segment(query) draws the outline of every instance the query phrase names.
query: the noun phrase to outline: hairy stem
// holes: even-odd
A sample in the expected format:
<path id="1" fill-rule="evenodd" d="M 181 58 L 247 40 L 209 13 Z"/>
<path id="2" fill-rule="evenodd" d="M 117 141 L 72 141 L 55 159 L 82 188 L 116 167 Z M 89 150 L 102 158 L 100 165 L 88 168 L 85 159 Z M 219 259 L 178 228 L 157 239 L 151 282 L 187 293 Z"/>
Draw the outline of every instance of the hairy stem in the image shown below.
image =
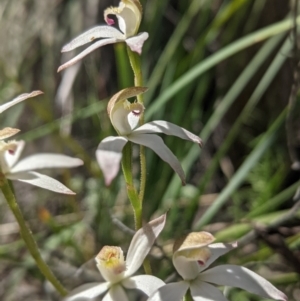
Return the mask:
<path id="1" fill-rule="evenodd" d="M 127 190 L 128 197 L 131 203 L 134 213 L 135 225 L 135 229 L 137 230 L 142 227 L 142 209 L 138 194 L 134 186 L 132 174 L 132 147 L 131 142 L 128 142 L 123 149 L 122 164 L 123 173 L 125 178 Z"/>
<path id="2" fill-rule="evenodd" d="M 131 51 L 129 47 L 127 47 L 127 51 L 131 66 L 133 70 L 134 74 L 134 80 L 135 86 L 140 86 L 140 88 L 143 84 L 142 74 L 141 67 L 140 58 L 138 54 L 134 52 Z M 139 197 L 140 207 L 142 211 L 142 209 L 144 196 L 146 183 L 146 163 L 145 150 L 144 146 L 140 146 L 140 159 L 141 173 L 140 184 Z M 138 102 L 143 104 L 143 95 L 141 94 L 137 96 L 137 98 Z M 140 125 L 144 125 L 144 116 L 141 116 L 140 121 Z"/>
<path id="3" fill-rule="evenodd" d="M 139 202 L 140 214 L 139 218 L 135 213 L 136 230 L 142 227 L 142 212 L 144 196 L 146 183 L 146 165 L 145 148 L 141 144 L 140 149 L 140 188 L 138 198 Z M 135 86 L 143 87 L 142 73 L 140 59 L 139 55 L 131 50 L 128 46 L 127 51 L 129 59 L 134 75 L 134 82 Z M 143 266 L 146 274 L 152 274 L 151 264 L 147 258 L 144 261 Z M 143 105 L 143 95 L 141 94 L 137 96 L 137 101 Z M 142 115 L 139 122 L 140 126 L 144 124 L 144 115 Z"/>

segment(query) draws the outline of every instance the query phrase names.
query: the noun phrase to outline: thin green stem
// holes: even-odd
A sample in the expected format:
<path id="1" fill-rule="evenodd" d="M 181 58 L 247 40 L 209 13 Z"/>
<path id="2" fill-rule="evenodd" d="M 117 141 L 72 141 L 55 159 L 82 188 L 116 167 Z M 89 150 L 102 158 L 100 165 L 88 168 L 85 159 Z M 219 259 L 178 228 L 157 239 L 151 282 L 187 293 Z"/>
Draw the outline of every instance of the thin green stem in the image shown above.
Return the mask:
<path id="1" fill-rule="evenodd" d="M 125 178 L 128 197 L 131 203 L 134 212 L 135 226 L 136 231 L 142 227 L 142 209 L 138 195 L 138 194 L 134 186 L 132 175 L 132 147 L 131 142 L 128 142 L 123 149 L 122 164 L 123 173 Z"/>
<path id="2" fill-rule="evenodd" d="M 134 52 L 131 51 L 129 47 L 127 47 L 127 51 L 131 66 L 133 70 L 134 74 L 134 80 L 135 86 L 140 86 L 140 88 L 143 84 L 142 74 L 141 67 L 140 58 L 138 54 Z M 140 207 L 142 211 L 142 209 L 144 196 L 146 183 L 146 163 L 145 150 L 144 146 L 140 146 L 140 159 L 141 171 L 140 186 L 139 197 Z M 138 102 L 143 104 L 143 95 L 141 94 L 137 96 L 137 98 Z M 140 119 L 140 125 L 144 125 L 144 117 L 143 115 Z"/>
<path id="3" fill-rule="evenodd" d="M 146 165 L 145 148 L 141 144 L 140 149 L 140 166 L 141 172 L 140 170 L 141 175 L 140 180 L 140 188 L 138 198 L 139 204 L 138 208 L 138 212 L 135 211 L 135 216 L 136 230 L 142 227 L 142 212 L 144 196 L 146 183 Z M 129 59 L 134 75 L 134 82 L 135 86 L 143 87 L 143 82 L 141 66 L 140 59 L 139 55 L 131 50 L 128 46 L 127 51 Z M 146 258 L 144 261 L 143 266 L 146 274 L 152 274 L 151 266 L 149 260 Z M 142 104 L 144 103 L 142 94 L 137 96 L 137 101 Z M 144 124 L 144 115 L 142 115 L 139 124 L 142 125 Z M 131 150 L 130 152 L 130 159 L 131 157 Z M 129 191 L 127 186 L 128 193 Z"/>
<path id="4" fill-rule="evenodd" d="M 135 86 L 142 86 L 143 84 L 142 73 L 140 59 L 139 55 L 135 52 L 131 51 L 131 50 L 127 45 L 127 51 L 131 66 L 134 73 L 134 82 Z M 138 102 L 143 103 L 143 98 L 142 94 L 138 96 L 137 95 Z"/>
<path id="5" fill-rule="evenodd" d="M 26 245 L 30 253 L 34 259 L 37 265 L 41 272 L 45 277 L 56 289 L 62 296 L 66 296 L 68 292 L 62 285 L 54 275 L 50 269 L 41 256 L 38 247 L 30 229 L 29 228 L 26 223 L 10 186 L 7 180 L 4 175 L 0 172 L 0 187 L 5 198 L 19 225 L 20 229 L 20 234 Z"/>

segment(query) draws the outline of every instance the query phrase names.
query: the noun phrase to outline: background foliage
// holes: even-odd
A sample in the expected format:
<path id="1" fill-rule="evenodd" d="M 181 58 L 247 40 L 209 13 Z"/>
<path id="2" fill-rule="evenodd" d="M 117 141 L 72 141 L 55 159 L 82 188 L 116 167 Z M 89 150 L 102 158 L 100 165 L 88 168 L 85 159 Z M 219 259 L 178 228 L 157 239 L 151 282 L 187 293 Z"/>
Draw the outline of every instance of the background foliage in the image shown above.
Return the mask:
<path id="1" fill-rule="evenodd" d="M 222 260 L 242 264 L 256 271 L 271 281 L 289 296 L 290 300 L 300 300 L 300 259 L 299 187 L 299 141 L 298 71 L 299 52 L 292 25 L 295 20 L 295 3 L 281 0 L 147 0 L 143 0 L 144 16 L 141 31 L 148 31 L 150 36 L 144 47 L 142 58 L 145 83 L 150 89 L 146 94 L 146 120 L 168 120 L 200 135 L 204 142 L 203 149 L 172 137 L 164 137 L 165 141 L 182 163 L 187 174 L 187 185 L 183 188 L 174 172 L 152 152 L 147 150 L 147 182 L 143 216 L 146 222 L 155 215 L 168 211 L 167 225 L 151 257 L 155 272 L 164 279 L 174 272 L 170 260 L 172 241 L 187 231 L 205 229 L 223 241 L 239 240 L 240 248 Z M 133 79 L 124 44 L 107 46 L 94 52 L 68 73 L 57 74 L 57 68 L 63 59 L 59 50 L 64 44 L 83 31 L 97 24 L 103 24 L 103 9 L 118 2 L 109 0 L 0 0 L 0 100 L 6 102 L 21 93 L 39 89 L 45 92 L 43 96 L 20 104 L 1 116 L 2 126 L 14 126 L 23 130 L 17 138 L 28 141 L 26 152 L 60 152 L 82 158 L 85 162 L 84 167 L 69 171 L 62 171 L 55 175 L 78 194 L 74 197 L 61 195 L 20 184 L 15 186 L 18 201 L 35 235 L 43 254 L 58 276 L 70 289 L 83 282 L 94 281 L 98 274 L 94 269 L 93 258 L 103 245 L 120 245 L 127 249 L 132 231 L 123 225 L 133 226 L 132 214 L 121 173 L 110 187 L 105 187 L 102 175 L 95 160 L 94 152 L 101 139 L 115 134 L 105 110 L 108 98 L 122 88 L 133 85 Z M 0 201 L 0 300 L 47 300 L 55 295 L 35 266 L 18 235 L 18 228 L 5 203 Z M 228 293 L 231 300 L 257 300 L 245 292 L 234 290 Z M 135 174 L 139 177 L 137 147 Z"/>

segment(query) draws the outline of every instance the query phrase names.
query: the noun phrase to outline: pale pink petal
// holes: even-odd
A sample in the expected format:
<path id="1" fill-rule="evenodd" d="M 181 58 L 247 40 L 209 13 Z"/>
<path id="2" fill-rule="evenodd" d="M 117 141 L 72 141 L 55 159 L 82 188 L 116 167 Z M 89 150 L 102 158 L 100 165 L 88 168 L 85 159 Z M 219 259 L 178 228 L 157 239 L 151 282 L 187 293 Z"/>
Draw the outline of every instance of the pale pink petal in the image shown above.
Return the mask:
<path id="1" fill-rule="evenodd" d="M 125 41 L 126 43 L 132 51 L 137 52 L 140 56 L 142 52 L 142 49 L 144 42 L 148 39 L 149 35 L 147 32 L 144 32 L 137 35 L 126 39 Z"/>
<path id="2" fill-rule="evenodd" d="M 165 285 L 160 288 L 146 300 L 149 301 L 182 301 L 189 287 L 189 283 L 184 281 L 179 282 L 175 283 L 170 283 Z"/>
<path id="3" fill-rule="evenodd" d="M 154 276 L 150 275 L 139 275 L 137 276 L 131 277 L 126 279 L 122 281 L 122 284 L 125 288 L 130 289 L 138 289 L 142 291 L 148 296 L 150 295 L 165 284 L 162 280 Z"/>
<path id="4" fill-rule="evenodd" d="M 107 283 L 91 283 L 85 284 L 80 286 L 74 290 L 62 300 L 67 301 L 81 301 L 85 299 L 89 300 L 98 296 L 102 294 L 106 291 L 107 291 L 109 287 L 109 283 L 105 282 Z"/>
<path id="5" fill-rule="evenodd" d="M 84 164 L 81 159 L 68 156 L 60 154 L 46 153 L 41 153 L 39 154 L 35 154 L 27 157 L 19 161 L 16 165 L 11 168 L 10 173 L 16 173 L 20 172 L 33 170 L 37 169 L 52 168 L 70 168 L 79 166 Z"/>
<path id="6" fill-rule="evenodd" d="M 123 288 L 119 285 L 115 285 L 111 287 L 108 292 L 103 298 L 102 301 L 128 301 L 127 295 L 126 294 Z"/>
<path id="7" fill-rule="evenodd" d="M 121 40 L 125 40 L 125 37 L 120 31 L 113 27 L 104 25 L 105 26 L 98 26 L 91 29 L 83 33 L 64 46 L 61 51 L 61 52 L 65 52 L 70 51 L 85 44 L 89 43 L 99 38 L 113 38 Z"/>
<path id="8" fill-rule="evenodd" d="M 262 297 L 267 298 L 278 300 L 287 300 L 287 298 L 284 293 L 283 293 L 276 288 L 268 281 L 262 277 L 248 269 L 247 268 L 234 265 L 222 265 L 210 269 L 202 273 L 200 277 L 202 281 L 204 281 L 219 285 L 223 285 L 227 286 L 236 287 L 249 291 L 251 293 L 256 294 Z"/>
<path id="9" fill-rule="evenodd" d="M 96 151 L 96 158 L 99 165 L 103 173 L 105 180 L 105 185 L 109 185 L 118 173 L 120 167 L 120 163 L 122 156 L 122 150 L 127 142 L 128 140 L 124 137 L 107 137 L 100 142 Z"/>
<path id="10" fill-rule="evenodd" d="M 199 144 L 201 147 L 202 143 L 202 140 L 197 136 L 187 130 L 167 121 L 163 121 L 159 120 L 160 121 L 152 121 L 145 124 L 133 131 L 136 133 L 143 134 L 160 133 L 164 133 L 164 134 L 176 136 L 182 139 L 190 141 Z"/>
<path id="11" fill-rule="evenodd" d="M 115 38 L 109 38 L 107 39 L 99 40 L 87 48 L 72 59 L 62 65 L 58 68 L 57 72 L 59 72 L 63 70 L 76 63 L 84 57 L 96 49 L 103 46 L 108 44 L 112 44 L 118 42 L 119 40 Z"/>
<path id="12" fill-rule="evenodd" d="M 0 106 L 0 113 L 1 113 L 11 107 L 20 102 L 32 97 L 39 95 L 44 93 L 41 91 L 33 91 L 30 93 L 26 93 L 22 94 L 10 101 Z"/>
<path id="13" fill-rule="evenodd" d="M 190 288 L 192 297 L 194 301 L 228 301 L 227 299 L 222 293 L 219 289 L 210 284 L 200 281 L 202 280 L 196 279 L 191 284 Z"/>
<path id="14" fill-rule="evenodd" d="M 128 135 L 128 140 L 138 144 L 143 145 L 150 148 L 163 160 L 168 163 L 179 176 L 181 179 L 183 185 L 185 185 L 185 175 L 180 163 L 173 153 L 171 151 L 164 143 L 162 139 L 158 136 L 151 134 L 136 134 L 133 132 L 132 134 Z"/>
<path id="15" fill-rule="evenodd" d="M 164 227 L 166 219 L 166 215 L 165 214 L 151 221 L 147 224 L 145 224 L 142 228 L 137 231 L 131 241 L 127 255 L 126 262 L 127 269 L 125 272 L 124 277 L 128 277 L 135 273 L 142 264 L 145 258 L 149 252 L 155 240 L 158 236 Z"/>
<path id="16" fill-rule="evenodd" d="M 64 194 L 74 195 L 75 193 L 58 181 L 48 176 L 35 172 L 21 172 L 19 173 L 7 174 L 6 176 L 7 178 L 12 180 L 16 180 L 30 184 L 36 186 L 56 192 Z"/>
<path id="17" fill-rule="evenodd" d="M 237 247 L 237 242 L 233 242 L 235 243 L 217 243 L 208 245 L 207 248 L 210 250 L 211 254 L 210 258 L 207 260 L 205 264 L 201 265 L 199 265 L 201 271 L 208 268 L 216 259 L 232 250 L 233 249 Z"/>

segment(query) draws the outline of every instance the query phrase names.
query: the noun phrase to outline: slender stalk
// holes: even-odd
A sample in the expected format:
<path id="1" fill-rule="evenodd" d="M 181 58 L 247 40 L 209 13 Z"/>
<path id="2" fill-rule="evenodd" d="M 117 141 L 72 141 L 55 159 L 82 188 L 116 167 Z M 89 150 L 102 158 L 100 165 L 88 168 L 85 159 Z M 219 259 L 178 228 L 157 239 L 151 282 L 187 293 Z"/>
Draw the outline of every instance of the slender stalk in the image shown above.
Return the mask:
<path id="1" fill-rule="evenodd" d="M 42 258 L 35 240 L 30 229 L 29 228 L 26 223 L 13 193 L 7 180 L 4 175 L 0 172 L 0 187 L 5 198 L 19 225 L 20 229 L 20 234 L 26 245 L 30 253 L 34 259 L 37 265 L 41 272 L 45 277 L 56 289 L 62 296 L 66 296 L 68 292 L 62 285 L 54 275 L 49 267 Z"/>
<path id="2" fill-rule="evenodd" d="M 122 164 L 123 173 L 125 178 L 127 189 L 127 191 L 128 197 L 131 203 L 134 212 L 135 226 L 136 231 L 142 227 L 142 209 L 138 194 L 135 188 L 134 187 L 132 175 L 132 149 L 131 142 L 128 142 L 123 149 Z"/>
<path id="3" fill-rule="evenodd" d="M 127 51 L 131 66 L 133 70 L 134 74 L 134 80 L 135 86 L 142 86 L 143 84 L 142 74 L 141 67 L 140 58 L 138 54 L 134 52 L 131 51 L 129 47 L 127 47 Z M 140 146 L 140 155 L 141 175 L 140 182 L 139 199 L 141 210 L 142 210 L 144 196 L 146 183 L 146 163 L 145 150 L 144 146 Z M 137 96 L 137 98 L 138 102 L 143 104 L 143 95 L 141 94 Z M 144 116 L 141 116 L 140 121 L 140 125 L 144 125 Z M 142 224 L 141 222 L 140 220 L 140 224 Z"/>
<path id="4" fill-rule="evenodd" d="M 140 188 L 138 197 L 139 203 L 139 211 L 135 212 L 135 216 L 136 230 L 142 227 L 142 212 L 144 196 L 146 183 L 146 165 L 145 148 L 141 144 L 140 149 L 140 170 L 141 168 L 140 175 L 141 173 L 140 182 Z M 143 82 L 142 75 L 140 59 L 139 55 L 131 50 L 128 46 L 127 51 L 129 59 L 134 75 L 134 82 L 135 86 L 143 86 Z M 151 275 L 152 271 L 150 263 L 148 258 L 145 258 L 143 265 L 145 273 Z M 141 94 L 136 97 L 139 103 L 143 104 L 143 95 Z M 139 124 L 142 125 L 144 124 L 144 115 L 142 115 Z M 131 157 L 131 150 L 130 152 L 130 159 Z M 127 190 L 129 194 L 129 191 L 127 186 Z"/>

